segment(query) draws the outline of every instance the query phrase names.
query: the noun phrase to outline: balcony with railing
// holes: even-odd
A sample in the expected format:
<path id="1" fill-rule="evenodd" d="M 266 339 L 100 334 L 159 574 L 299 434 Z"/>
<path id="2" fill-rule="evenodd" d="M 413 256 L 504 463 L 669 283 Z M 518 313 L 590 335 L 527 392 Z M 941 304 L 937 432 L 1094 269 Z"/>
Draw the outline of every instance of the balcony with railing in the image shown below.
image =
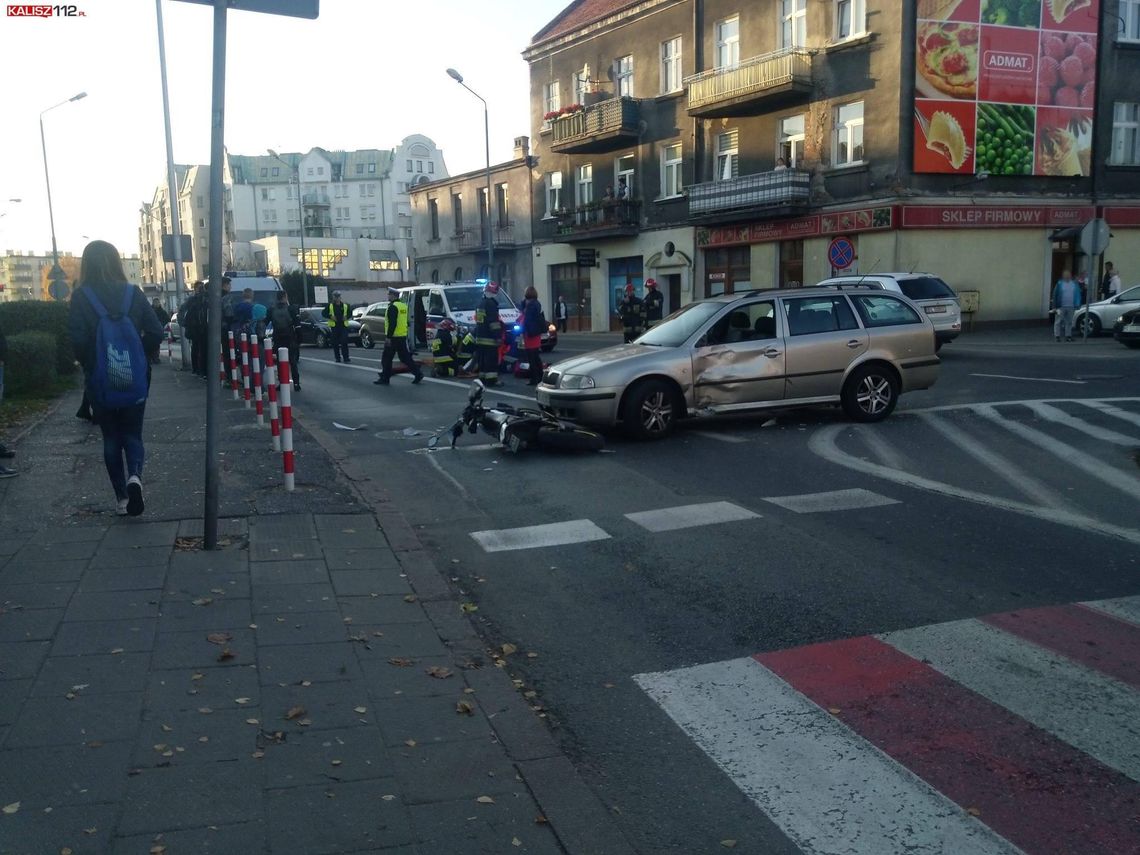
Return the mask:
<path id="1" fill-rule="evenodd" d="M 557 212 L 552 218 L 544 221 L 548 235 L 555 240 L 567 242 L 615 236 L 627 236 L 639 234 L 641 226 L 641 200 L 608 200 L 603 202 L 594 202 Z"/>
<path id="2" fill-rule="evenodd" d="M 551 150 L 557 153 L 582 153 L 607 151 L 636 140 L 639 134 L 640 112 L 639 101 L 625 96 L 602 101 L 562 115 L 552 121 Z"/>
<path id="3" fill-rule="evenodd" d="M 327 194 L 314 192 L 308 192 L 303 194 L 302 199 L 303 205 L 309 207 L 329 207 L 331 203 L 330 198 Z"/>
<path id="4" fill-rule="evenodd" d="M 486 251 L 487 245 L 487 234 L 485 226 L 473 226 L 462 229 L 456 237 L 459 251 L 466 252 L 473 252 Z M 493 227 L 491 236 L 494 248 L 513 248 L 515 244 L 514 221 L 502 225 L 497 224 Z"/>
<path id="5" fill-rule="evenodd" d="M 685 79 L 689 115 L 712 118 L 746 115 L 768 109 L 774 104 L 812 91 L 812 52 L 801 48 L 788 48 L 748 59 L 734 66 L 709 70 Z"/>
<path id="6" fill-rule="evenodd" d="M 691 219 L 707 222 L 738 216 L 743 210 L 752 215 L 768 212 L 774 217 L 807 207 L 810 196 L 810 172 L 792 169 L 783 169 L 692 185 L 686 188 Z"/>

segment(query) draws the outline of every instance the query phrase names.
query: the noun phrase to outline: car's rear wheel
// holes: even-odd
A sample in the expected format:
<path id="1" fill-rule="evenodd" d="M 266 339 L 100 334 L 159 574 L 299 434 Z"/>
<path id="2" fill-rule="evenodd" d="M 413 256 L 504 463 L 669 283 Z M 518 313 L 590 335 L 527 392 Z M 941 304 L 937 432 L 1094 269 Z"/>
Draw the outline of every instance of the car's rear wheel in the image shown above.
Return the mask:
<path id="1" fill-rule="evenodd" d="M 877 365 L 867 365 L 859 368 L 851 374 L 843 388 L 841 396 L 843 408 L 848 417 L 855 421 L 864 422 L 876 422 L 886 418 L 893 410 L 897 402 L 899 391 L 899 383 L 893 372 L 885 366 Z"/>
<path id="2" fill-rule="evenodd" d="M 320 348 L 326 348 L 330 346 L 329 338 L 325 332 L 318 332 L 316 336 L 316 345 Z"/>
<path id="3" fill-rule="evenodd" d="M 375 346 L 375 342 L 367 329 L 361 329 L 359 341 L 360 345 L 367 349 L 373 349 Z"/>
<path id="4" fill-rule="evenodd" d="M 665 438 L 673 431 L 678 417 L 677 406 L 674 391 L 668 384 L 660 380 L 650 379 L 637 384 L 628 394 L 623 409 L 623 427 L 631 437 L 641 440 L 656 440 Z"/>
<path id="5" fill-rule="evenodd" d="M 1085 327 L 1088 326 L 1087 336 L 1091 337 L 1099 335 L 1101 331 L 1101 323 L 1097 316 L 1086 313 L 1076 320 L 1074 325 L 1076 333 L 1083 336 L 1085 335 Z"/>

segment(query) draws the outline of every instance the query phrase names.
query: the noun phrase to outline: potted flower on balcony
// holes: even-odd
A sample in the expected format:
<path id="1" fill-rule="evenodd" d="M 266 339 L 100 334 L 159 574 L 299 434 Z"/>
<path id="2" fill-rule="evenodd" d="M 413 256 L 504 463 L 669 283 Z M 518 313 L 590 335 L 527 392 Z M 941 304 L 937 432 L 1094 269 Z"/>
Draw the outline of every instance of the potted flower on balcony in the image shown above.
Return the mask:
<path id="1" fill-rule="evenodd" d="M 574 103 L 562 107 L 559 113 L 563 116 L 567 116 L 584 110 L 584 106 L 579 103 Z"/>
<path id="2" fill-rule="evenodd" d="M 548 123 L 549 123 L 556 119 L 561 115 L 561 111 L 557 110 L 553 110 L 548 112 L 543 115 L 543 120 Z"/>

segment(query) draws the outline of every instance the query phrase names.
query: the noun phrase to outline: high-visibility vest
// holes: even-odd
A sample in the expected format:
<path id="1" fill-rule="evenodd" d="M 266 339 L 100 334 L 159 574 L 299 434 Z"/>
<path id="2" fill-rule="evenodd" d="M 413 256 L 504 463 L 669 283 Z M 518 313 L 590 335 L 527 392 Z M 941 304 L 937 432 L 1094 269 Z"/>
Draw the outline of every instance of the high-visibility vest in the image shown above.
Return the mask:
<path id="1" fill-rule="evenodd" d="M 397 318 L 393 335 L 396 338 L 406 338 L 408 333 L 408 305 L 402 301 L 396 301 L 390 305 L 394 305 L 397 311 Z"/>
<path id="2" fill-rule="evenodd" d="M 327 326 L 333 329 L 336 325 L 335 303 L 330 303 L 327 310 L 329 315 L 327 319 Z M 347 303 L 341 303 L 343 313 L 341 317 L 344 327 L 348 328 L 348 323 L 351 318 L 351 309 Z"/>

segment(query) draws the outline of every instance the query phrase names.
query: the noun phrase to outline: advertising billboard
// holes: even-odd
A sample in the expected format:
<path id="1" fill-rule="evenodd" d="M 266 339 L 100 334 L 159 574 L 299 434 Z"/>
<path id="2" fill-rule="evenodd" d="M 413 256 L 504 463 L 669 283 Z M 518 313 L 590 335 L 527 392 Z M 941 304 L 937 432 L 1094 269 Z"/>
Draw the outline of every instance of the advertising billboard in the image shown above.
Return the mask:
<path id="1" fill-rule="evenodd" d="M 914 172 L 923 173 L 1060 176 L 1089 175 L 1096 82 L 1097 38 L 1100 0 L 918 0 L 915 43 Z"/>

